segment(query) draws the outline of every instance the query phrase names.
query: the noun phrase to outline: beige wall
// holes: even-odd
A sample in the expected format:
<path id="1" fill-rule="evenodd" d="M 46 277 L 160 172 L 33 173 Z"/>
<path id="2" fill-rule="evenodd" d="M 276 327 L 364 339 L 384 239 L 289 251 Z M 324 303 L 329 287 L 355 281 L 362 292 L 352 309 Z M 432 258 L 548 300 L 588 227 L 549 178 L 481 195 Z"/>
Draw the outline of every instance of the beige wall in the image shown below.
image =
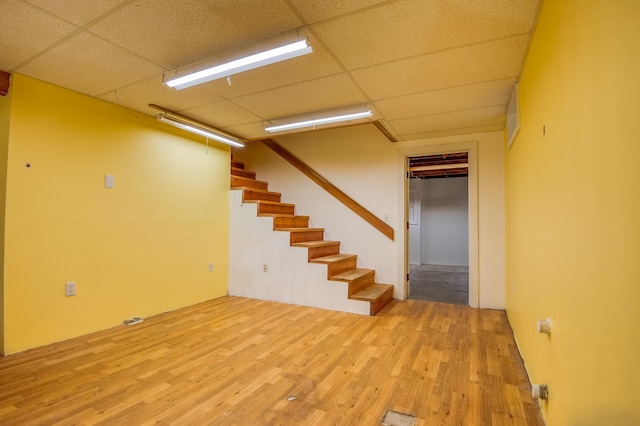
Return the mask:
<path id="1" fill-rule="evenodd" d="M 640 277 L 639 260 L 640 212 L 640 145 L 637 141 L 640 91 L 637 77 L 640 73 L 638 46 L 640 39 L 640 3 L 636 1 L 585 1 L 549 0 L 544 2 L 520 84 L 521 131 L 506 156 L 507 271 L 507 312 L 532 382 L 549 384 L 550 398 L 541 405 L 547 425 L 640 425 L 640 368 L 640 332 L 637 325 L 640 321 Z M 552 321 L 552 335 L 536 334 L 536 321 L 549 317 Z"/>
<path id="2" fill-rule="evenodd" d="M 144 317 L 225 295 L 227 291 L 228 245 L 229 148 L 218 143 L 207 150 L 200 138 L 159 123 L 150 117 L 101 101 L 20 75 L 14 74 L 7 178 L 4 274 L 4 323 L 5 353 L 11 353 L 117 325 L 134 316 Z M 77 282 L 77 296 L 65 297 L 65 284 L 68 280 Z M 115 189 L 104 189 L 105 174 L 115 175 Z M 208 262 L 214 263 L 214 272 L 208 273 Z"/>

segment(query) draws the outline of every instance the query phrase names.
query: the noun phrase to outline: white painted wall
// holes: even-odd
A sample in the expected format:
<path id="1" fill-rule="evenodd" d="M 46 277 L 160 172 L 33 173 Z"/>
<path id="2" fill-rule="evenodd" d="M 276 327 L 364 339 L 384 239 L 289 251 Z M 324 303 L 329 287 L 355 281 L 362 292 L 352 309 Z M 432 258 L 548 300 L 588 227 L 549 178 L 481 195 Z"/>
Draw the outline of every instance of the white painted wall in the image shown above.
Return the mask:
<path id="1" fill-rule="evenodd" d="M 428 179 L 419 180 L 418 187 L 420 192 L 421 208 L 421 225 L 420 229 L 421 247 L 421 264 L 434 265 L 468 266 L 469 262 L 468 237 L 468 208 L 467 189 L 468 181 L 467 177 L 456 177 L 452 178 Z"/>
<path id="2" fill-rule="evenodd" d="M 232 190 L 230 197 L 229 294 L 238 296 L 341 311 L 369 315 L 370 303 L 348 299 L 348 283 L 327 280 L 327 265 L 308 263 L 307 249 L 289 246 L 289 232 L 273 231 L 273 219 L 269 217 L 258 217 L 256 203 L 242 203 L 242 190 Z M 262 265 L 268 265 L 265 273 Z"/>
<path id="3" fill-rule="evenodd" d="M 395 232 L 395 241 L 390 240 L 340 203 L 288 163 L 259 142 L 250 142 L 243 150 L 234 150 L 234 159 L 246 162 L 247 169 L 257 171 L 257 179 L 269 181 L 269 189 L 283 193 L 283 201 L 295 203 L 297 213 L 311 216 L 310 226 L 325 228 L 325 238 L 342 241 L 341 252 L 358 254 L 358 266 L 376 269 L 376 281 L 395 285 L 394 298 L 405 299 L 405 190 L 406 179 L 403 161 L 406 155 L 422 155 L 424 151 L 449 148 L 449 153 L 463 142 L 477 141 L 478 247 L 479 252 L 477 263 L 479 289 L 477 299 L 480 307 L 504 308 L 504 175 L 503 132 L 493 132 L 391 143 L 373 126 L 351 127 L 275 137 L 279 143 L 380 218 L 389 215 L 389 223 Z"/>

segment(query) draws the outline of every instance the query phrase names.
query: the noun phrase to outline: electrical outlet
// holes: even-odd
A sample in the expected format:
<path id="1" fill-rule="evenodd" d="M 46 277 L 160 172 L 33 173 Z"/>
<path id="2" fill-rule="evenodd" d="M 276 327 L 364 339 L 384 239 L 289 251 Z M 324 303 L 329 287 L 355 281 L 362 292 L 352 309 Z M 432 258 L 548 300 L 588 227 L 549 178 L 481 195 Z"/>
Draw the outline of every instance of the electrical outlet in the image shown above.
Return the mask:
<path id="1" fill-rule="evenodd" d="M 67 297 L 76 295 L 76 282 L 66 282 L 65 289 L 65 296 Z"/>
<path id="2" fill-rule="evenodd" d="M 213 272 L 214 268 L 214 267 L 213 263 L 209 263 L 208 266 L 208 272 Z"/>
<path id="3" fill-rule="evenodd" d="M 268 272 L 268 264 L 263 264 L 263 272 Z"/>

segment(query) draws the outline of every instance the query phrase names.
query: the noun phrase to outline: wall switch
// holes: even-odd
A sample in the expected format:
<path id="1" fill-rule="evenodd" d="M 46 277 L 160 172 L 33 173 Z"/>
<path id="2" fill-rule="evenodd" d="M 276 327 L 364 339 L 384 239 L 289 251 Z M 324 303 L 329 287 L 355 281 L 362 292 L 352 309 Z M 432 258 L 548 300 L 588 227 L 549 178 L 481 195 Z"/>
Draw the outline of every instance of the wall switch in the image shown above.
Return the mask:
<path id="1" fill-rule="evenodd" d="M 67 297 L 76 295 L 76 282 L 66 282 L 65 289 L 65 296 Z"/>
<path id="2" fill-rule="evenodd" d="M 209 263 L 208 266 L 208 270 L 209 272 L 213 272 L 214 268 L 214 267 L 213 263 Z"/>
<path id="3" fill-rule="evenodd" d="M 268 272 L 268 264 L 263 264 L 263 272 Z"/>
<path id="4" fill-rule="evenodd" d="M 113 175 L 105 175 L 105 188 L 113 189 L 115 186 L 115 179 Z"/>

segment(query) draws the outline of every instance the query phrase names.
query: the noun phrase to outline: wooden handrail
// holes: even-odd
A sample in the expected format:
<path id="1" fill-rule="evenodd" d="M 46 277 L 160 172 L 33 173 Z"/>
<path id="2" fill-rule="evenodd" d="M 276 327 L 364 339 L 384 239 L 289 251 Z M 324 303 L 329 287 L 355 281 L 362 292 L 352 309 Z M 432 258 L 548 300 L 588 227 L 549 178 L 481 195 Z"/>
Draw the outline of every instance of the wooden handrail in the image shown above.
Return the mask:
<path id="1" fill-rule="evenodd" d="M 391 227 L 346 194 L 301 160 L 288 151 L 283 147 L 271 139 L 263 139 L 261 142 L 283 158 L 336 198 L 346 206 L 365 220 L 390 239 L 394 241 L 394 231 Z"/>

